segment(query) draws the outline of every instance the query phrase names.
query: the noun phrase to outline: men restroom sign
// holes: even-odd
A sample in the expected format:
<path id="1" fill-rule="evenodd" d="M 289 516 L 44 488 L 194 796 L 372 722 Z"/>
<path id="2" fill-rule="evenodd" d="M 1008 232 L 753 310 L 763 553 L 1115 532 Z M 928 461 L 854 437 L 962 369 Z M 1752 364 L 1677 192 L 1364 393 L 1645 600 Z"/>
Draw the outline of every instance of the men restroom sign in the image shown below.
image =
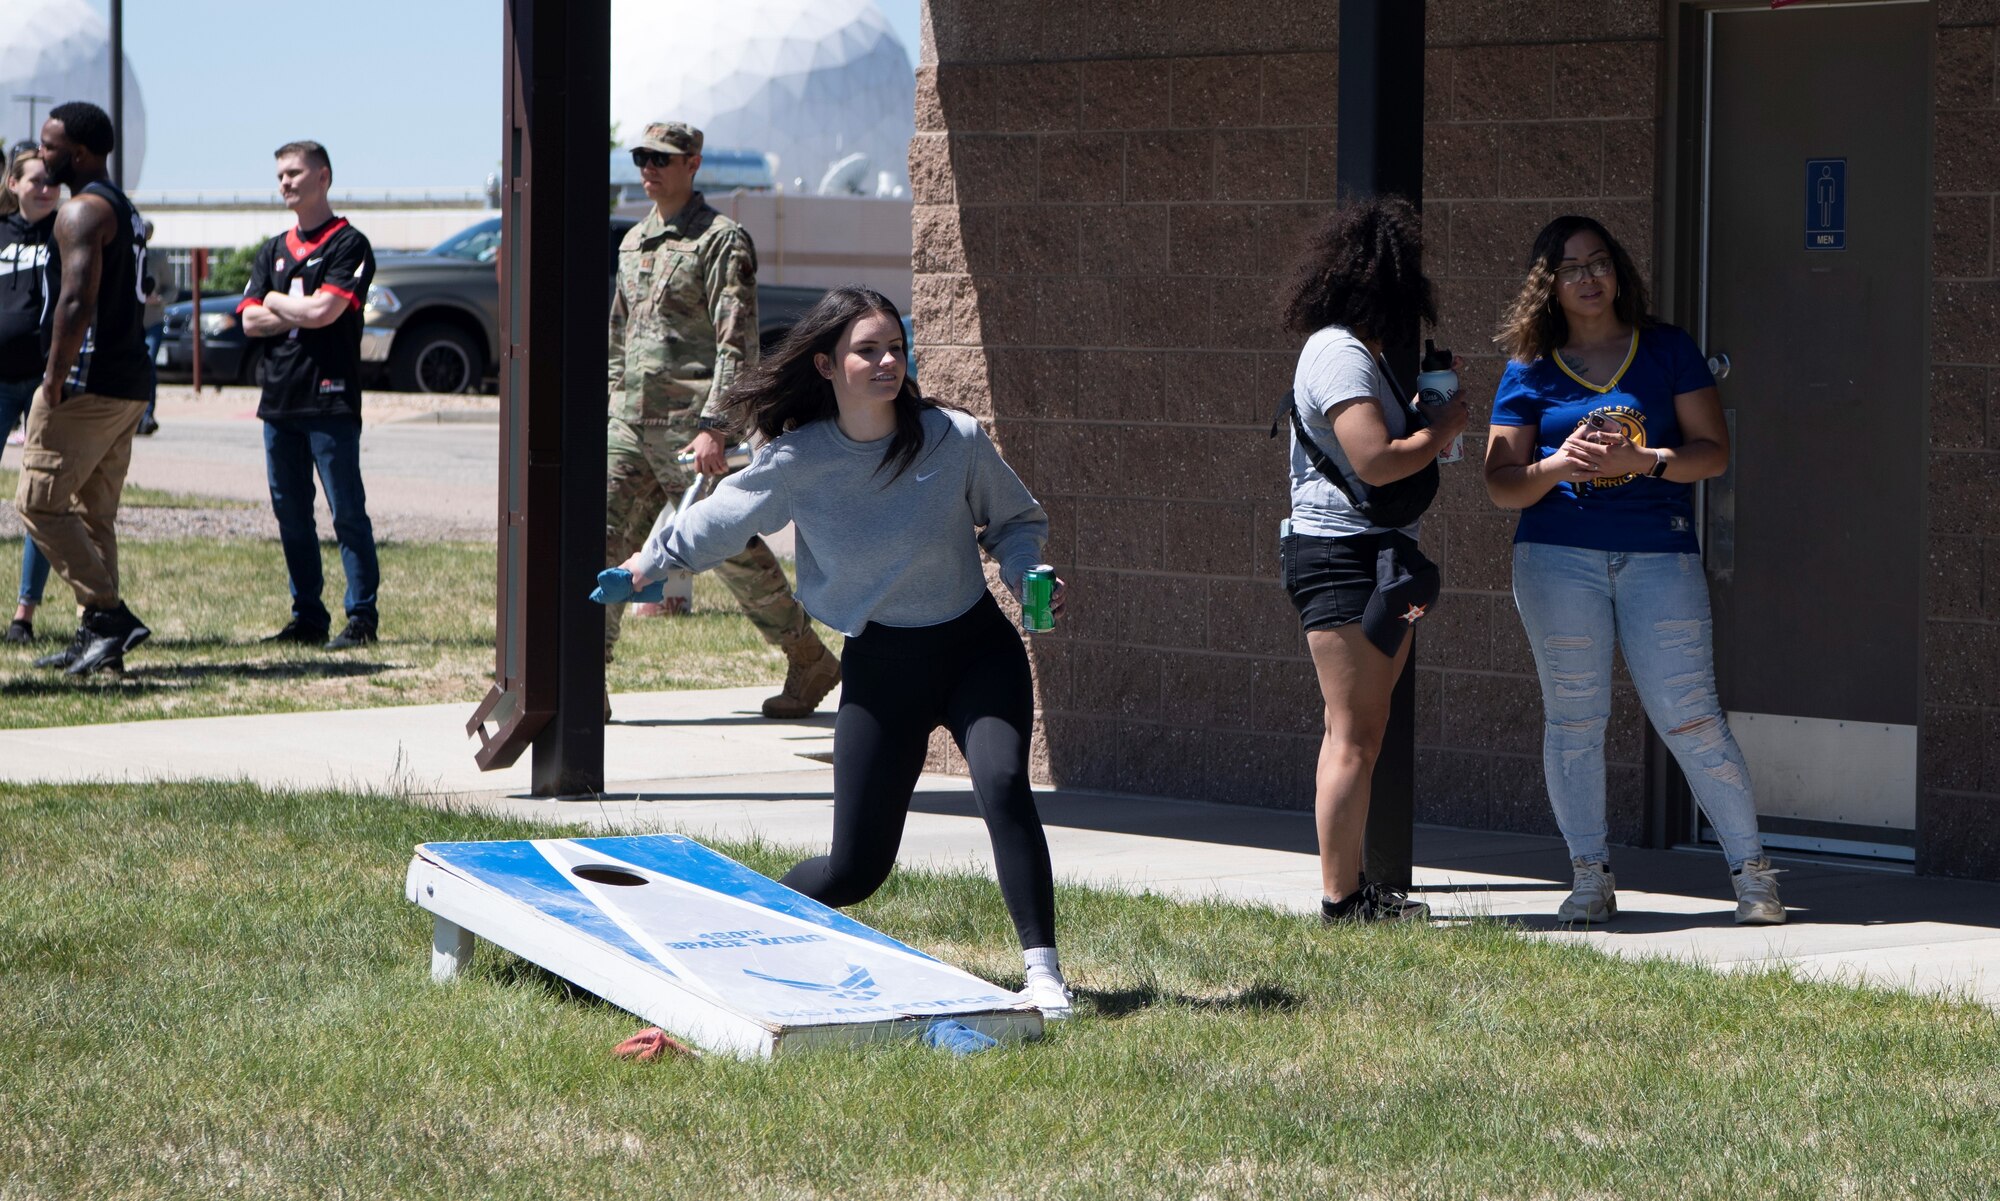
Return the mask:
<path id="1" fill-rule="evenodd" d="M 1807 159 L 1805 198 L 1805 248 L 1809 250 L 1844 250 L 1846 237 L 1845 205 L 1847 160 L 1843 158 Z"/>

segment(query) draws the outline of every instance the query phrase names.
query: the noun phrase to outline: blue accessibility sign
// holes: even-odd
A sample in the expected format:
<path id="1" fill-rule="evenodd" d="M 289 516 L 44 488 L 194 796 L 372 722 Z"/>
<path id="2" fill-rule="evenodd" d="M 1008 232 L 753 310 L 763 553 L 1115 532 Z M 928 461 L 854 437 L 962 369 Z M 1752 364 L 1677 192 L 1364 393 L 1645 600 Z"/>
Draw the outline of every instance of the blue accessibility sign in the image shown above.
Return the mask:
<path id="1" fill-rule="evenodd" d="M 1844 250 L 1846 246 L 1846 180 L 1847 160 L 1843 158 L 1807 159 L 1805 198 L 1805 248 L 1809 250 Z"/>

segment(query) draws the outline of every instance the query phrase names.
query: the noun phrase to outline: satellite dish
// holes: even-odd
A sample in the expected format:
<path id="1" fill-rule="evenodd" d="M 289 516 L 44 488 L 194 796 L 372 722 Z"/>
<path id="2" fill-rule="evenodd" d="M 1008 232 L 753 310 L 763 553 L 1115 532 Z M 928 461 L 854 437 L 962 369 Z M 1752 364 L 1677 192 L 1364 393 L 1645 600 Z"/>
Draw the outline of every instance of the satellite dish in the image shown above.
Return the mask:
<path id="1" fill-rule="evenodd" d="M 863 183 L 869 176 L 869 158 L 864 153 L 856 152 L 839 159 L 829 166 L 816 188 L 816 194 L 823 196 L 840 195 L 864 195 Z"/>

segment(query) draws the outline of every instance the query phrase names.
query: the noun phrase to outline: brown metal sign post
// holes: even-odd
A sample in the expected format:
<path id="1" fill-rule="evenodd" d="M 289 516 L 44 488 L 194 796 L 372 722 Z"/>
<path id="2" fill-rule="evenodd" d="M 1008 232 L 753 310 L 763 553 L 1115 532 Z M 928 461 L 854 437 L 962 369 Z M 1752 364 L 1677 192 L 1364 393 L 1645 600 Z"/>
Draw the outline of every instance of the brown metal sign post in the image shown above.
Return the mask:
<path id="1" fill-rule="evenodd" d="M 610 267 L 603 177 L 605 132 L 609 125 L 610 0 L 505 0 L 505 131 L 500 308 L 501 460 L 495 684 L 467 724 L 482 744 L 475 757 L 482 770 L 504 769 L 532 745 L 532 790 L 539 796 L 571 796 L 601 792 L 603 785 L 603 610 L 588 599 L 604 555 L 606 300 Z"/>
<path id="2" fill-rule="evenodd" d="M 192 252 L 192 295 L 190 321 L 190 328 L 192 332 L 192 388 L 198 398 L 201 390 L 203 377 L 202 368 L 203 357 L 202 344 L 205 332 L 202 325 L 202 291 L 208 275 L 207 249 L 198 247 Z"/>

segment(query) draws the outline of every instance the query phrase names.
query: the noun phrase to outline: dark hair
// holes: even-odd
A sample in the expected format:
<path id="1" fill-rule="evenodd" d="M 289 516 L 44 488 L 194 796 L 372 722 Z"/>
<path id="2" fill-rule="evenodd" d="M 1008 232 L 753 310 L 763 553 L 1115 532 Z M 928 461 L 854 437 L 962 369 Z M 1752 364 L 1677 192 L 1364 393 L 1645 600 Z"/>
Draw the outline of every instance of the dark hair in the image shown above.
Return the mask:
<path id="1" fill-rule="evenodd" d="M 1342 325 L 1364 340 L 1390 340 L 1415 328 L 1420 321 L 1435 325 L 1437 318 L 1432 285 L 1422 272 L 1421 218 L 1409 202 L 1400 196 L 1383 196 L 1344 202 L 1313 232 L 1285 290 L 1284 326 L 1294 334 L 1309 335 L 1329 325 Z"/>
<path id="2" fill-rule="evenodd" d="M 330 158 L 323 145 L 314 141 L 303 140 L 285 143 L 274 152 L 274 158 L 282 158 L 288 155 L 297 154 L 301 156 L 309 167 L 323 168 L 331 172 Z"/>
<path id="3" fill-rule="evenodd" d="M 855 321 L 871 313 L 884 314 L 900 327 L 901 315 L 895 304 L 878 292 L 854 285 L 831 290 L 791 327 L 779 344 L 739 377 L 725 397 L 731 414 L 769 440 L 815 421 L 835 418 L 839 410 L 831 381 L 821 375 L 814 361 L 816 355 L 833 356 L 837 342 Z M 891 468 L 891 482 L 914 462 L 924 446 L 921 416 L 924 409 L 952 407 L 921 396 L 908 373 L 894 400 L 896 430 L 876 471 Z"/>
<path id="4" fill-rule="evenodd" d="M 1548 355 L 1569 341 L 1568 320 L 1557 299 L 1558 275 L 1567 242 L 1578 233 L 1589 232 L 1600 238 L 1611 255 L 1616 283 L 1613 310 L 1619 321 L 1638 329 L 1653 325 L 1646 286 L 1625 249 L 1599 222 L 1589 217 L 1571 214 L 1558 217 L 1546 225 L 1535 238 L 1529 255 L 1527 277 L 1503 318 L 1494 340 L 1509 357 L 1525 363 Z"/>
<path id="5" fill-rule="evenodd" d="M 71 101 L 57 106 L 49 111 L 48 117 L 61 123 L 68 139 L 80 144 L 95 155 L 104 156 L 111 154 L 116 145 L 113 124 L 103 109 L 87 101 Z"/>

